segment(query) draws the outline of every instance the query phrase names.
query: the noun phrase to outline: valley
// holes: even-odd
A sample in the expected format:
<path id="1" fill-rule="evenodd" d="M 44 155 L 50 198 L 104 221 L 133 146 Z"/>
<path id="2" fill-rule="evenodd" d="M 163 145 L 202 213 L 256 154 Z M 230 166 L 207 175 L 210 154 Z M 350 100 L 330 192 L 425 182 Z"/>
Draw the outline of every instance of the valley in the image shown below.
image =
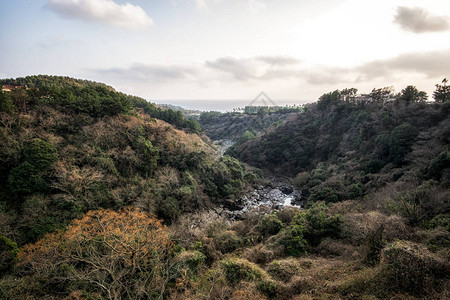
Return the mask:
<path id="1" fill-rule="evenodd" d="M 186 117 L 179 108 L 161 107 L 142 98 L 121 93 L 104 84 L 65 77 L 40 75 L 0 81 L 10 89 L 0 92 L 0 299 L 445 299 L 449 297 L 450 185 L 450 106 L 448 101 L 424 102 L 422 98 L 405 98 L 406 91 L 387 103 L 373 94 L 370 102 L 349 101 L 345 90 L 326 93 L 315 103 L 305 105 L 298 111 L 250 114 L 203 112 L 198 120 Z"/>

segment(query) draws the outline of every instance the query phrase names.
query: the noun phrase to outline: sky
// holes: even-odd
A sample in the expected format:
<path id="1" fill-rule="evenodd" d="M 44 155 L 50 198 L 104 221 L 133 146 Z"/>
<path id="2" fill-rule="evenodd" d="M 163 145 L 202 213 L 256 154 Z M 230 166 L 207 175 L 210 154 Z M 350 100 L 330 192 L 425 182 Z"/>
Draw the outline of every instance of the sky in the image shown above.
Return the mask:
<path id="1" fill-rule="evenodd" d="M 362 93 L 368 93 L 374 88 L 393 86 L 398 93 L 409 84 L 427 92 L 431 100 L 435 85 L 450 75 L 450 1 L 444 0 L 252 0 L 0 0 L 0 78 L 13 78 L 40 74 L 61 75 L 104 82 L 125 93 L 139 96 L 154 102 L 172 103 L 192 108 L 208 108 L 250 102 L 262 90 L 280 105 L 317 100 L 320 95 L 333 90 L 355 87 Z"/>

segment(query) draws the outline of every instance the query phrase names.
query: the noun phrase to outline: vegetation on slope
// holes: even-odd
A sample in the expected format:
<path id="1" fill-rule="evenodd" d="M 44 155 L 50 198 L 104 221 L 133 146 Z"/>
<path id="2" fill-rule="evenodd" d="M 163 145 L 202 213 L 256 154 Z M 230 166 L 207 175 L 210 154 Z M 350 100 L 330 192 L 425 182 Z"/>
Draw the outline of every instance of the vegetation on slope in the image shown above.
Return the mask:
<path id="1" fill-rule="evenodd" d="M 285 110 L 281 110 L 281 111 L 269 113 L 261 111 L 260 113 L 256 114 L 227 113 L 213 112 L 205 112 L 201 114 L 199 121 L 203 130 L 213 140 L 222 140 L 226 139 L 233 140 L 237 140 L 247 131 L 257 134 L 266 132 L 269 128 L 278 126 L 295 113 Z"/>
<path id="2" fill-rule="evenodd" d="M 219 216 L 216 204 L 239 195 L 246 183 L 245 177 L 254 181 L 257 176 L 236 159 L 229 156 L 219 158 L 203 140 L 190 129 L 179 130 L 158 118 L 158 110 L 154 105 L 100 86 L 78 87 L 70 86 L 40 94 L 36 90 L 19 90 L 0 94 L 0 114 L 0 299 L 444 299 L 449 298 L 449 260 L 450 220 L 448 212 L 449 158 L 448 150 L 449 136 L 448 103 L 430 105 L 403 100 L 389 105 L 341 103 L 338 91 L 324 95 L 318 104 L 261 137 L 247 133 L 234 150 L 235 155 L 278 173 L 292 176 L 308 198 L 308 207 L 304 209 L 288 208 L 278 211 L 262 208 L 259 214 L 247 213 L 243 220 L 231 221 Z M 313 141 L 311 153 L 303 151 Z M 183 127 L 182 122 L 172 121 L 174 125 Z"/>
<path id="3" fill-rule="evenodd" d="M 117 209 L 131 205 L 155 214 L 169 223 L 176 219 L 181 213 L 206 207 L 238 193 L 244 184 L 245 167 L 231 157 L 217 158 L 208 145 L 189 129 L 181 131 L 163 121 L 154 118 L 145 111 L 153 107 L 156 112 L 166 112 L 170 110 L 159 110 L 144 100 L 122 94 L 99 85 L 84 87 L 73 86 L 35 90 L 17 89 L 13 91 L 0 93 L 1 106 L 0 119 L 0 196 L 1 234 L 20 245 L 38 240 L 46 233 L 63 228 L 73 219 L 92 209 L 106 208 Z M 172 122 L 179 125 L 187 119 L 181 118 Z"/>
<path id="4" fill-rule="evenodd" d="M 260 137 L 250 139 L 238 145 L 230 154 L 252 165 L 262 168 L 266 168 L 276 173 L 295 177 L 295 182 L 303 191 L 309 202 L 324 201 L 330 203 L 352 199 L 358 199 L 383 189 L 390 189 L 392 193 L 399 193 L 390 205 L 414 223 L 429 221 L 441 213 L 448 211 L 448 189 L 450 185 L 448 136 L 450 132 L 450 102 L 428 104 L 421 101 L 420 92 L 413 94 L 408 87 L 398 96 L 398 100 L 387 103 L 374 102 L 366 103 L 349 103 L 341 100 L 341 92 L 337 91 L 323 95 L 317 104 L 310 105 L 304 113 L 298 114 L 296 118 Z"/>

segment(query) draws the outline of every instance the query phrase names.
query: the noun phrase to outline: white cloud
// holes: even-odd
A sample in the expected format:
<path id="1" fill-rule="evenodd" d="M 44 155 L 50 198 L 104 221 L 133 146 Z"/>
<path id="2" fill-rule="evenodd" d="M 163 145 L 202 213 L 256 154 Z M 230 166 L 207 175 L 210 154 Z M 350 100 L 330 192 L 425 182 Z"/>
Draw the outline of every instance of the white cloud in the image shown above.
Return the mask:
<path id="1" fill-rule="evenodd" d="M 261 57 L 247 58 L 241 58 L 241 59 L 230 57 L 225 57 L 212 61 L 207 61 L 206 66 L 212 69 L 230 74 L 235 79 L 244 81 L 254 79 L 269 79 L 284 78 L 292 76 L 296 74 L 296 70 L 291 68 L 299 63 L 299 61 L 291 57 L 279 56 L 259 56 Z"/>
<path id="2" fill-rule="evenodd" d="M 250 13 L 255 15 L 261 11 L 266 9 L 266 5 L 262 2 L 258 0 L 248 0 L 248 6 Z"/>
<path id="3" fill-rule="evenodd" d="M 199 9 L 203 10 L 207 8 L 208 6 L 206 2 L 206 0 L 193 0 L 198 9 Z"/>
<path id="4" fill-rule="evenodd" d="M 175 65 L 162 65 L 146 64 L 136 63 L 127 68 L 120 68 L 100 69 L 94 70 L 95 72 L 111 78 L 117 78 L 132 81 L 137 81 L 146 82 L 150 85 L 155 82 L 160 83 L 191 79 L 196 79 L 198 71 L 195 67 Z"/>
<path id="5" fill-rule="evenodd" d="M 260 0 L 236 0 L 236 2 L 239 2 L 245 4 L 246 2 L 248 10 L 252 14 L 256 14 L 262 10 L 266 10 L 266 5 Z M 225 2 L 222 0 L 190 0 L 195 3 L 196 7 L 201 10 L 206 10 L 210 8 L 213 4 L 218 3 Z M 231 0 L 226 0 L 229 1 Z"/>
<path id="6" fill-rule="evenodd" d="M 140 6 L 127 3 L 120 5 L 111 0 L 49 0 L 46 6 L 47 7 L 59 15 L 66 18 L 79 19 L 87 21 L 95 21 L 110 25 L 131 29 L 144 29 L 148 28 L 154 24 L 152 20 Z"/>
<path id="7" fill-rule="evenodd" d="M 435 32 L 445 31 L 450 29 L 450 18 L 447 16 L 439 16 L 431 14 L 430 12 L 422 8 L 417 7 L 413 8 L 405 7 L 397 7 L 397 13 L 394 18 L 394 22 L 400 25 L 401 28 L 407 31 L 416 33 Z"/>

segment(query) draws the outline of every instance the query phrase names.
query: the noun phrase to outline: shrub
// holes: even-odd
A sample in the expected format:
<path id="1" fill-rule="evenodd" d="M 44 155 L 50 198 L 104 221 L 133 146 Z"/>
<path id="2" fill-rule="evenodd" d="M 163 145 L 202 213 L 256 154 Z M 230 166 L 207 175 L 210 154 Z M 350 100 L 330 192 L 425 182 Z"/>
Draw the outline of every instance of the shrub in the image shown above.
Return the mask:
<path id="1" fill-rule="evenodd" d="M 364 169 L 365 173 L 377 173 L 384 167 L 385 163 L 383 160 L 377 159 L 371 159 L 373 160 L 369 160 L 365 165 L 365 167 Z"/>
<path id="2" fill-rule="evenodd" d="M 156 212 L 159 218 L 163 219 L 170 224 L 172 222 L 178 218 L 181 212 L 178 200 L 172 197 L 167 197 L 166 199 L 159 201 L 158 205 L 157 212 Z"/>
<path id="3" fill-rule="evenodd" d="M 426 248 L 413 242 L 401 241 L 397 241 L 382 250 L 382 261 L 385 265 L 389 282 L 394 290 L 416 294 L 420 294 L 436 287 L 440 279 L 445 278 L 448 274 L 449 264 L 443 260 L 429 252 Z"/>
<path id="4" fill-rule="evenodd" d="M 204 254 L 198 251 L 183 251 L 175 257 L 175 264 L 174 269 L 178 275 L 177 277 L 181 276 L 184 270 L 186 270 L 190 276 L 195 276 L 198 272 L 201 266 L 205 263 L 206 257 Z"/>
<path id="5" fill-rule="evenodd" d="M 339 196 L 335 189 L 331 187 L 327 186 L 323 187 L 324 186 L 317 186 L 313 188 L 312 188 L 310 192 L 310 195 L 308 199 L 309 200 L 313 202 L 323 201 L 327 203 L 334 203 L 339 201 Z"/>
<path id="6" fill-rule="evenodd" d="M 296 187 L 296 188 L 300 189 L 307 185 L 309 180 L 310 180 L 310 174 L 307 172 L 302 172 L 297 174 L 294 180 L 294 184 Z"/>
<path id="7" fill-rule="evenodd" d="M 450 168 L 450 151 L 443 151 L 436 157 L 432 160 L 431 161 L 425 171 L 427 178 L 429 178 L 440 181 L 443 173 L 443 170 L 446 169 Z"/>
<path id="8" fill-rule="evenodd" d="M 269 214 L 271 215 L 266 215 L 262 217 L 256 226 L 256 230 L 257 230 L 264 236 L 269 236 L 277 234 L 283 227 L 283 224 L 275 214 Z"/>
<path id="9" fill-rule="evenodd" d="M 382 224 L 378 229 L 373 232 L 369 234 L 367 241 L 367 252 L 365 260 L 366 264 L 371 265 L 375 265 L 379 263 L 381 258 L 381 252 L 384 246 L 383 237 L 384 226 Z"/>
<path id="10" fill-rule="evenodd" d="M 290 280 L 295 274 L 299 272 L 300 268 L 299 264 L 294 260 L 292 259 L 286 259 L 282 260 L 279 260 L 271 262 L 268 266 L 267 270 L 268 274 L 275 278 L 276 279 L 286 282 Z"/>
<path id="11" fill-rule="evenodd" d="M 429 227 L 432 228 L 442 227 L 446 229 L 446 230 L 450 232 L 450 216 L 447 214 L 442 214 L 435 216 L 429 223 Z"/>
<path id="12" fill-rule="evenodd" d="M 362 184 L 360 183 L 356 183 L 358 184 L 353 184 L 348 187 L 347 192 L 347 198 L 349 199 L 353 199 L 358 198 L 363 196 Z"/>
<path id="13" fill-rule="evenodd" d="M 277 285 L 274 281 L 270 280 L 264 280 L 259 282 L 258 281 L 257 288 L 258 290 L 265 295 L 270 298 L 274 298 L 277 294 L 278 293 L 278 289 Z"/>
<path id="14" fill-rule="evenodd" d="M 224 231 L 224 232 L 214 237 L 214 241 L 217 249 L 223 253 L 228 253 L 232 252 L 238 248 L 242 243 L 242 242 L 241 238 L 237 236 L 236 232 L 232 231 Z"/>
<path id="15" fill-rule="evenodd" d="M 29 275 L 36 281 L 42 280 L 47 283 L 45 291 L 34 291 L 33 296 L 46 292 L 58 298 L 62 298 L 72 292 L 73 287 L 67 287 L 65 283 L 71 283 L 84 286 L 86 291 L 97 292 L 100 298 L 109 298 L 120 299 L 139 298 L 154 294 L 162 296 L 169 271 L 168 255 L 172 246 L 167 229 L 157 220 L 145 213 L 135 210 L 128 209 L 117 212 L 106 210 L 89 211 L 82 219 L 73 221 L 71 225 L 64 231 L 48 235 L 34 244 L 25 245 L 19 255 L 18 270 Z"/>
<path id="16" fill-rule="evenodd" d="M 304 227 L 300 225 L 294 225 L 289 226 L 284 229 L 276 236 L 276 240 L 278 244 L 283 246 L 283 251 L 285 255 L 298 257 L 306 252 L 307 243 L 304 238 L 303 233 Z"/>
<path id="17" fill-rule="evenodd" d="M 249 183 L 255 183 L 261 178 L 254 172 L 247 172 L 244 176 L 244 180 Z"/>
<path id="18" fill-rule="evenodd" d="M 437 196 L 436 195 L 439 190 L 438 183 L 434 180 L 427 180 L 429 181 L 424 181 L 418 186 L 404 191 L 395 196 L 392 208 L 407 219 L 411 224 L 416 225 L 424 221 L 429 220 L 443 211 L 444 204 L 442 199 Z"/>
<path id="19" fill-rule="evenodd" d="M 12 269 L 17 261 L 18 257 L 19 249 L 16 243 L 4 236 L 0 235 L 0 275 Z"/>
<path id="20" fill-rule="evenodd" d="M 316 246 L 320 243 L 323 238 L 327 237 L 331 237 L 335 238 L 340 236 L 341 229 L 340 226 L 343 221 L 341 215 L 328 215 L 328 208 L 323 202 L 313 203 L 313 206 L 305 211 L 299 213 L 294 219 L 293 223 L 298 224 L 302 224 L 303 228 L 304 237 L 312 246 Z"/>
<path id="21" fill-rule="evenodd" d="M 268 247 L 261 243 L 257 245 L 250 248 L 247 248 L 243 254 L 242 255 L 243 258 L 245 258 L 250 261 L 259 265 L 264 265 L 268 263 L 273 260 L 273 258 L 277 255 L 277 251 L 271 250 L 273 249 L 268 249 Z"/>
<path id="22" fill-rule="evenodd" d="M 25 161 L 18 166 L 12 169 L 9 175 L 8 179 L 11 189 L 14 193 L 27 194 L 43 191 L 47 189 L 47 184 L 43 177 L 44 173 L 56 162 L 58 158 L 57 149 L 51 144 L 39 139 L 34 139 L 28 146 L 26 150 L 24 151 Z"/>
<path id="23" fill-rule="evenodd" d="M 278 218 L 285 224 L 289 224 L 298 213 L 299 209 L 298 208 L 290 207 L 283 207 L 283 209 L 278 212 L 277 213 Z"/>
<path id="24" fill-rule="evenodd" d="M 226 280 L 227 278 L 228 283 L 232 284 L 236 284 L 242 281 L 254 281 L 263 277 L 264 271 L 254 264 L 244 259 L 229 259 L 222 262 L 222 266 L 225 272 Z"/>

